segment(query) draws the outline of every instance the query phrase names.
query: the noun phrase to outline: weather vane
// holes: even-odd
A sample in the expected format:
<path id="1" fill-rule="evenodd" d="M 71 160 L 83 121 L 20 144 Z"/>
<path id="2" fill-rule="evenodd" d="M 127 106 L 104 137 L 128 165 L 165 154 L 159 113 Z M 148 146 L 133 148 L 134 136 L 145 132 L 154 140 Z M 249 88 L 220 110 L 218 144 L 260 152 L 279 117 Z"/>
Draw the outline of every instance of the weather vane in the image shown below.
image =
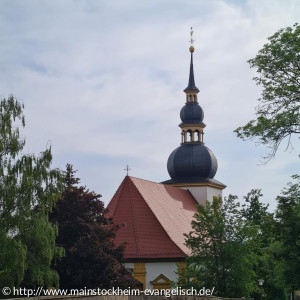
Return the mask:
<path id="1" fill-rule="evenodd" d="M 127 173 L 127 177 L 130 170 L 131 171 L 131 169 L 129 167 L 129 165 L 126 165 L 126 168 L 124 169 Z"/>
<path id="2" fill-rule="evenodd" d="M 192 46 L 194 41 L 193 38 L 193 29 L 191 26 L 190 32 L 191 38 L 189 42 L 191 43 L 191 47 Z"/>

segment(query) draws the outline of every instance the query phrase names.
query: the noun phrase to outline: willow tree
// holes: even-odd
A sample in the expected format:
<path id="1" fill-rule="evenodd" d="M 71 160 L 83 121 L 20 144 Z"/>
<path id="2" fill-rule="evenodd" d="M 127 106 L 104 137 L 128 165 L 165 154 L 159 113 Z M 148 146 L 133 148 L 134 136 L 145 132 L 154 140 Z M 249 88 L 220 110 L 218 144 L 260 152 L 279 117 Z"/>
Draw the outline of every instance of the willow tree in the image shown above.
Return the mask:
<path id="1" fill-rule="evenodd" d="M 21 136 L 20 130 L 25 126 L 25 118 L 23 112 L 23 106 L 12 96 L 0 101 L 0 246 L 0 281 L 2 286 L 21 286 L 25 287 L 46 286 L 54 286 L 58 284 L 58 274 L 51 269 L 51 262 L 59 252 L 55 245 L 56 229 L 48 220 L 48 215 L 55 201 L 61 193 L 62 177 L 59 170 L 51 168 L 52 155 L 50 147 L 38 155 L 22 153 L 26 142 Z"/>

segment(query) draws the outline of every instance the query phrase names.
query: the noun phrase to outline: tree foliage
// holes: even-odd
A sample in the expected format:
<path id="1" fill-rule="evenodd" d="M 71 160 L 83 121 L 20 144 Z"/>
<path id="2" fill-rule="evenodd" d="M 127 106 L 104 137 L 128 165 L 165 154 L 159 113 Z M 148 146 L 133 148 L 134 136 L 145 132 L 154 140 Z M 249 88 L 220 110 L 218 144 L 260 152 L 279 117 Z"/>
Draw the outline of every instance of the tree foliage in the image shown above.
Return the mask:
<path id="1" fill-rule="evenodd" d="M 253 78 L 258 85 L 262 86 L 262 96 L 259 100 L 259 104 L 256 110 L 256 119 L 250 121 L 244 126 L 236 129 L 237 136 L 245 140 L 248 139 L 257 138 L 259 142 L 268 146 L 270 151 L 265 158 L 269 159 L 275 156 L 279 146 L 284 139 L 288 138 L 288 146 L 290 146 L 290 140 L 292 136 L 300 134 L 300 26 L 296 23 L 294 26 L 281 29 L 272 36 L 268 38 L 268 41 L 258 53 L 256 57 L 248 61 L 251 68 L 256 68 L 258 75 Z"/>
<path id="2" fill-rule="evenodd" d="M 244 226 L 244 221 L 239 211 L 240 206 L 235 196 L 230 196 L 222 202 L 221 199 L 215 198 L 212 203 L 206 202 L 206 206 L 200 205 L 192 223 L 193 231 L 186 235 L 186 245 L 191 249 L 192 255 L 187 260 L 187 266 L 185 271 L 180 274 L 179 285 L 185 287 L 200 289 L 205 286 L 210 288 L 215 287 L 215 294 L 219 296 L 234 297 L 249 296 L 256 288 L 256 283 L 253 278 L 255 275 L 251 267 L 256 264 L 256 258 L 251 250 L 254 246 L 251 239 L 254 232 L 251 227 Z"/>
<path id="3" fill-rule="evenodd" d="M 275 248 L 272 252 L 273 256 L 277 255 L 277 259 L 280 264 L 279 280 L 281 280 L 287 292 L 292 292 L 300 288 L 300 176 L 292 176 L 297 181 L 289 183 L 288 185 L 277 198 L 278 203 L 275 216 L 277 221 L 276 232 L 277 234 Z"/>
<path id="4" fill-rule="evenodd" d="M 274 214 L 268 211 L 268 205 L 262 203 L 259 199 L 263 196 L 260 190 L 256 189 L 250 191 L 244 198 L 245 202 L 241 211 L 242 215 L 247 221 L 247 226 L 251 226 L 255 231 L 255 233 L 252 237 L 252 242 L 254 246 L 252 250 L 256 258 L 256 264 L 251 267 L 255 273 L 255 278 L 264 280 L 263 288 L 264 294 L 264 299 L 284 299 L 284 289 L 282 285 L 274 282 L 274 276 L 269 276 L 270 272 L 266 262 L 268 258 L 268 253 L 274 241 L 274 238 L 276 234 L 276 223 L 274 219 Z M 256 299 L 260 299 L 260 291 L 257 289 L 252 292 L 251 296 Z"/>
<path id="5" fill-rule="evenodd" d="M 61 198 L 57 203 L 51 215 L 51 220 L 57 224 L 59 231 L 57 239 L 57 243 L 65 248 L 66 254 L 64 258 L 55 265 L 60 277 L 60 286 L 63 288 L 109 288 L 113 287 L 127 288 L 135 285 L 135 281 L 131 275 L 131 272 L 123 266 L 124 258 L 123 253 L 124 249 L 124 245 L 116 246 L 114 242 L 115 234 L 119 227 L 113 223 L 111 218 L 105 217 L 106 210 L 103 203 L 100 199 L 101 195 L 91 192 L 82 186 L 78 187 L 79 179 L 74 177 L 74 172 L 71 165 L 67 165 L 66 175 L 66 184 L 64 192 Z"/>
<path id="6" fill-rule="evenodd" d="M 49 223 L 48 215 L 53 205 L 60 193 L 61 185 L 61 175 L 59 170 L 51 168 L 52 155 L 49 147 L 37 156 L 33 154 L 23 154 L 22 151 L 25 145 L 25 140 L 21 138 L 20 129 L 25 126 L 25 120 L 23 112 L 23 106 L 12 95 L 8 99 L 2 99 L 0 105 L 0 245 L 0 281 L 3 286 L 25 286 L 29 287 L 42 286 L 55 286 L 58 282 L 58 275 L 51 267 L 51 261 L 59 252 L 55 245 L 56 228 Z"/>
<path id="7" fill-rule="evenodd" d="M 204 286 L 208 288 L 215 287 L 219 296 L 235 297 L 250 296 L 256 299 L 260 299 L 260 292 L 257 286 L 257 279 L 264 279 L 263 290 L 263 299 L 274 300 L 287 300 L 289 295 L 300 288 L 300 176 L 293 176 L 295 181 L 289 184 L 277 198 L 277 207 L 275 213 L 270 213 L 267 205 L 260 201 L 262 194 L 260 190 L 252 190 L 244 198 L 244 204 L 240 206 L 236 196 L 230 196 L 222 202 L 221 199 L 214 199 L 212 203 L 207 202 L 205 206 L 199 206 L 192 222 L 193 231 L 187 235 L 186 244 L 191 249 L 192 255 L 187 260 L 187 265 L 184 271 L 179 274 L 179 285 L 183 287 L 192 287 L 200 289 Z"/>

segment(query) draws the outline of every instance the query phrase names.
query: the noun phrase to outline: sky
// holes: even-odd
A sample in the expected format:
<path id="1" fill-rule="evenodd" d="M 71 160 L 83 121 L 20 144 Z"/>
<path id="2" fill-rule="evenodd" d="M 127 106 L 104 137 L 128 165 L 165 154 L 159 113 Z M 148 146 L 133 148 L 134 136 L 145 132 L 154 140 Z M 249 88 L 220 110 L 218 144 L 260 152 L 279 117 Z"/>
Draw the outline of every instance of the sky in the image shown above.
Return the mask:
<path id="1" fill-rule="evenodd" d="M 205 145 L 214 152 L 219 166 L 215 178 L 227 185 L 222 195 L 237 194 L 241 200 L 251 189 L 262 189 L 264 203 L 269 203 L 272 211 L 276 206 L 276 197 L 289 181 L 292 174 L 299 173 L 299 140 L 292 139 L 293 147 L 285 151 L 286 144 L 282 145 L 276 157 L 266 164 L 261 164 L 268 149 L 251 141 L 245 142 L 237 138 L 233 131 L 255 117 L 255 109 L 262 89 L 252 80 L 256 70 L 250 68 L 247 60 L 254 57 L 267 41 L 268 37 L 281 28 L 291 26 L 300 19 L 300 0 L 187 0 L 183 1 L 175 0 L 117 0 L 113 1 L 93 0 L 0 0 L 0 97 L 4 98 L 12 94 L 25 105 L 26 127 L 22 134 L 26 139 L 25 153 L 39 153 L 51 144 L 53 156 L 53 167 L 64 169 L 67 163 L 73 164 L 82 185 L 102 195 L 102 199 L 107 205 L 126 175 L 126 164 L 131 168 L 129 175 L 157 182 L 170 179 L 166 167 L 168 156 L 181 143 L 179 111 L 186 101 L 183 89 L 187 86 L 189 69 L 189 32 L 191 25 L 194 30 L 194 68 L 196 85 L 200 90 L 198 100 L 205 113 L 204 121 L 206 125 L 204 139 Z"/>

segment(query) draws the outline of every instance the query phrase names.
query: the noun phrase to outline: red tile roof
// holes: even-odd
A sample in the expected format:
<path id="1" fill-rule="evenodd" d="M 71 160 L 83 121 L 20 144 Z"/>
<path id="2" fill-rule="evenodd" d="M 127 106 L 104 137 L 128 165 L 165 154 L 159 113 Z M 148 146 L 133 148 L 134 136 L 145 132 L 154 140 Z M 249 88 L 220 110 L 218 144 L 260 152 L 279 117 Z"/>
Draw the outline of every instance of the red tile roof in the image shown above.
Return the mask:
<path id="1" fill-rule="evenodd" d="M 190 254 L 189 250 L 184 244 L 185 240 L 184 233 L 188 233 L 192 230 L 191 225 L 192 218 L 196 211 L 196 201 L 188 191 L 167 185 L 152 182 L 132 177 L 126 176 L 108 206 L 109 211 L 108 215 L 113 217 L 115 224 L 126 224 L 117 233 L 116 241 L 118 244 L 126 241 L 127 244 L 125 254 L 125 258 L 176 258 L 185 256 Z"/>

